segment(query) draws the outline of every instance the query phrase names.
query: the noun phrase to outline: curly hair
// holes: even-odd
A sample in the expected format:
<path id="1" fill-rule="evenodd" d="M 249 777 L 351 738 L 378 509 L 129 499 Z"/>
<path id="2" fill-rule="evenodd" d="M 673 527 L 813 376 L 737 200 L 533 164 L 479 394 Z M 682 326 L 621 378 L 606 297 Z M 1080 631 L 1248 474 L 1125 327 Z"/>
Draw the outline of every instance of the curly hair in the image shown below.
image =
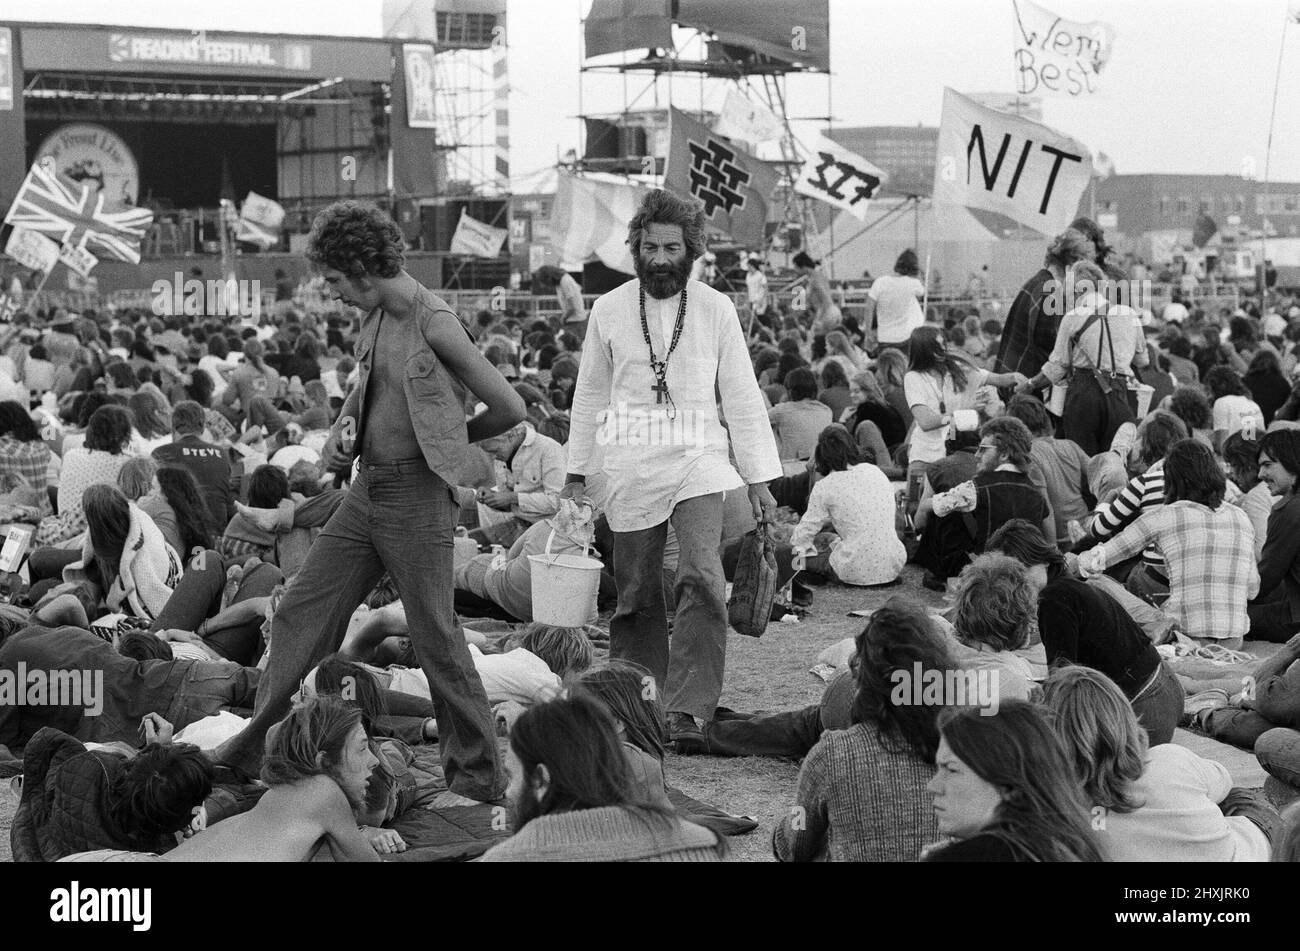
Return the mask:
<path id="1" fill-rule="evenodd" d="M 842 424 L 832 424 L 823 429 L 819 436 L 814 452 L 814 465 L 820 475 L 825 476 L 837 471 L 844 471 L 864 461 L 861 448 Z"/>
<path id="2" fill-rule="evenodd" d="M 403 236 L 397 226 L 387 214 L 372 204 L 348 200 L 334 203 L 323 210 L 315 218 L 309 238 L 307 256 L 314 264 L 335 269 L 352 278 L 363 277 L 393 278 L 399 274 L 405 263 Z"/>
<path id="3" fill-rule="evenodd" d="M 1212 420 L 1211 405 L 1204 392 L 1199 386 L 1178 386 L 1170 399 L 1169 409 L 1176 416 L 1192 431 L 1209 428 Z"/>
<path id="4" fill-rule="evenodd" d="M 976 558 L 964 568 L 959 576 L 955 601 L 954 626 L 963 641 L 974 641 L 998 651 L 1017 650 L 1028 644 L 1031 623 L 1037 616 L 1037 600 L 1029 583 L 1025 566 L 1015 558 L 999 552 L 987 552 Z"/>
<path id="5" fill-rule="evenodd" d="M 988 421 L 980 429 L 980 439 L 991 439 L 998 448 L 999 452 L 1005 454 L 1009 463 L 1025 471 L 1030 465 L 1030 454 L 1032 446 L 1032 437 L 1028 428 L 1020 419 L 1010 416 L 1001 416 Z"/>
<path id="6" fill-rule="evenodd" d="M 677 225 L 682 228 L 688 259 L 693 261 L 703 255 L 707 249 L 705 231 L 705 216 L 702 204 L 692 199 L 681 198 L 660 189 L 649 192 L 645 197 L 639 209 L 630 221 L 627 240 L 634 259 L 639 258 L 642 239 L 646 229 L 651 224 Z"/>
<path id="7" fill-rule="evenodd" d="M 1177 442 L 1171 447 L 1166 457 L 1164 470 L 1166 503 L 1186 500 L 1204 505 L 1211 509 L 1217 509 L 1223 501 L 1226 489 L 1225 475 L 1213 451 L 1201 441 L 1194 439 L 1185 439 Z"/>

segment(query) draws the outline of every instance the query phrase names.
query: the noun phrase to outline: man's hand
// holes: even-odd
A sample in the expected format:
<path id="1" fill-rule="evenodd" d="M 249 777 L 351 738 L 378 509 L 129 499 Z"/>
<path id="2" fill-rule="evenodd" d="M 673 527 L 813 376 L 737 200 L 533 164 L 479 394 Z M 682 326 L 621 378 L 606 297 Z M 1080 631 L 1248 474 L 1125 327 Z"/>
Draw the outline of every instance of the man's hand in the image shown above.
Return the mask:
<path id="1" fill-rule="evenodd" d="M 362 827 L 362 831 L 375 851 L 380 854 L 389 854 L 403 852 L 408 847 L 396 830 L 378 828 Z"/>
<path id="2" fill-rule="evenodd" d="M 560 500 L 569 499 L 580 505 L 589 500 L 586 493 L 585 477 L 569 474 L 566 479 L 566 483 L 560 494 Z"/>
<path id="3" fill-rule="evenodd" d="M 352 454 L 343 450 L 340 435 L 337 429 L 332 429 L 328 438 L 321 451 L 321 461 L 327 471 L 335 472 L 348 470 L 352 463 Z"/>
<path id="4" fill-rule="evenodd" d="M 748 485 L 748 492 L 752 507 L 755 520 L 763 525 L 773 521 L 777 506 L 776 501 L 765 482 Z"/>
<path id="5" fill-rule="evenodd" d="M 149 713 L 142 718 L 140 730 L 145 743 L 157 743 L 164 746 L 171 745 L 174 729 L 173 725 L 157 713 Z"/>
<path id="6" fill-rule="evenodd" d="M 518 494 L 510 490 L 488 490 L 480 501 L 490 508 L 500 511 L 510 511 L 513 506 L 517 504 Z"/>

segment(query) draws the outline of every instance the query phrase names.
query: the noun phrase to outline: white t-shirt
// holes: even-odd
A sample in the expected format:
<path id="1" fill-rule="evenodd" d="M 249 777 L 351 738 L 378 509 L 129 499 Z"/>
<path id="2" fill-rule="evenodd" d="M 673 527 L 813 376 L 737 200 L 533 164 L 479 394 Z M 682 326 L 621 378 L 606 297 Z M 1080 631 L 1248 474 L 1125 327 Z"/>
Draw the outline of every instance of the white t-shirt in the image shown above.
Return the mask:
<path id="1" fill-rule="evenodd" d="M 945 373 L 941 382 L 933 373 L 907 372 L 904 377 L 904 393 L 909 407 L 924 406 L 936 413 L 950 415 L 957 409 L 968 409 L 973 406 L 973 391 L 985 383 L 989 374 L 987 370 L 972 368 L 968 373 L 966 390 L 960 392 L 955 389 L 951 375 Z M 909 462 L 934 462 L 944 458 L 947 454 L 945 442 L 953 432 L 952 423 L 927 432 L 918 425 L 912 427 L 909 443 Z"/>
<path id="2" fill-rule="evenodd" d="M 1254 417 L 1257 433 L 1262 435 L 1266 428 L 1261 408 L 1253 400 L 1241 395 L 1230 395 L 1219 398 L 1213 405 L 1212 414 L 1213 422 L 1211 427 L 1215 430 L 1226 430 L 1226 437 L 1243 430 L 1245 419 Z"/>
<path id="3" fill-rule="evenodd" d="M 1186 321 L 1189 316 L 1189 311 L 1183 304 L 1176 302 L 1172 302 L 1165 306 L 1162 312 L 1162 318 L 1165 323 L 1174 322 L 1181 323 Z"/>
<path id="4" fill-rule="evenodd" d="M 873 282 L 868 292 L 869 297 L 876 302 L 877 338 L 879 342 L 896 344 L 906 342 L 912 331 L 923 324 L 924 319 L 919 302 L 925 291 L 924 285 L 915 277 L 896 275 L 884 275 Z"/>

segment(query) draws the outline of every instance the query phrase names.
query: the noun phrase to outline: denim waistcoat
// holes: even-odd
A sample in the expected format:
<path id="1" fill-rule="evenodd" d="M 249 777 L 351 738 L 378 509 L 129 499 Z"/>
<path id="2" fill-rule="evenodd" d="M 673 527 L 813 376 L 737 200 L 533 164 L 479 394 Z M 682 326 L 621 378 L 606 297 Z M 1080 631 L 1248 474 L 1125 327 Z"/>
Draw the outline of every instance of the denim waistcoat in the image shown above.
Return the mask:
<path id="1" fill-rule="evenodd" d="M 425 460 L 432 471 L 450 485 L 456 486 L 468 445 L 465 406 L 465 385 L 438 358 L 429 342 L 434 332 L 436 311 L 445 311 L 464 329 L 458 318 L 443 300 L 421 285 L 408 318 L 396 322 L 405 336 L 401 350 L 408 354 L 402 379 L 412 427 Z M 381 320 L 381 309 L 376 308 L 363 321 L 355 352 L 359 370 L 359 416 L 355 446 L 360 450 L 368 382 L 372 367 L 371 357 Z"/>

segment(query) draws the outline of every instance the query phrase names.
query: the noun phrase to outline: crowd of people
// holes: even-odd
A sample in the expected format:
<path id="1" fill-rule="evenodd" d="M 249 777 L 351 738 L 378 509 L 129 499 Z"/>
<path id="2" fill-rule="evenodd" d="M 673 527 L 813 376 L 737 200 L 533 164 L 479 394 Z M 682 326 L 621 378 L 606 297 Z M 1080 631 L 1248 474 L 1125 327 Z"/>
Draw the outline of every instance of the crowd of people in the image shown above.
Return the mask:
<path id="1" fill-rule="evenodd" d="M 1292 299 L 1216 314 L 1176 301 L 1156 313 L 1107 293 L 1128 278 L 1088 218 L 1056 237 L 1002 321 L 960 308 L 928 312 L 913 250 L 873 284 L 865 314 L 837 305 L 817 261 L 800 254 L 803 310 L 774 293 L 753 257 L 743 305 L 690 276 L 706 252 L 701 208 L 656 190 L 628 225 L 637 277 L 586 306 L 570 274 L 544 273 L 564 306 L 551 320 L 498 310 L 459 315 L 404 269 L 401 233 L 379 208 L 347 201 L 321 212 L 308 241 L 320 288 L 343 307 L 278 306 L 258 319 L 186 318 L 129 310 L 24 312 L 0 334 L 0 525 L 27 553 L 0 606 L 0 669 L 97 670 L 111 683 L 104 711 L 0 703 L 0 762 L 21 760 L 22 797 L 13 832 L 15 857 L 30 860 L 309 860 L 326 844 L 336 860 L 376 861 L 407 847 L 390 825 L 412 803 L 411 747 L 437 743 L 447 803 L 502 803 L 513 833 L 482 860 L 721 860 L 727 838 L 668 799 L 666 754 L 800 757 L 800 778 L 772 840 L 779 860 L 998 861 L 1279 860 L 1300 858 L 1300 818 L 1173 741 L 1180 725 L 1252 751 L 1279 788 L 1300 796 L 1300 309 Z M 896 594 L 870 616 L 819 704 L 760 716 L 724 710 L 729 584 L 754 543 L 774 549 L 779 612 L 808 610 L 820 585 L 896 586 L 910 562 L 923 586 L 952 596 L 942 616 Z M 593 552 L 605 565 L 584 625 L 550 624 L 532 582 L 536 556 Z M 991 677 L 992 696 L 898 692 L 899 679 L 955 684 Z M 1207 688 L 1181 674 L 1180 657 L 1250 674 Z M 608 612 L 608 659 L 592 649 L 599 609 Z M 508 638 L 484 635 L 475 618 L 507 623 Z"/>

